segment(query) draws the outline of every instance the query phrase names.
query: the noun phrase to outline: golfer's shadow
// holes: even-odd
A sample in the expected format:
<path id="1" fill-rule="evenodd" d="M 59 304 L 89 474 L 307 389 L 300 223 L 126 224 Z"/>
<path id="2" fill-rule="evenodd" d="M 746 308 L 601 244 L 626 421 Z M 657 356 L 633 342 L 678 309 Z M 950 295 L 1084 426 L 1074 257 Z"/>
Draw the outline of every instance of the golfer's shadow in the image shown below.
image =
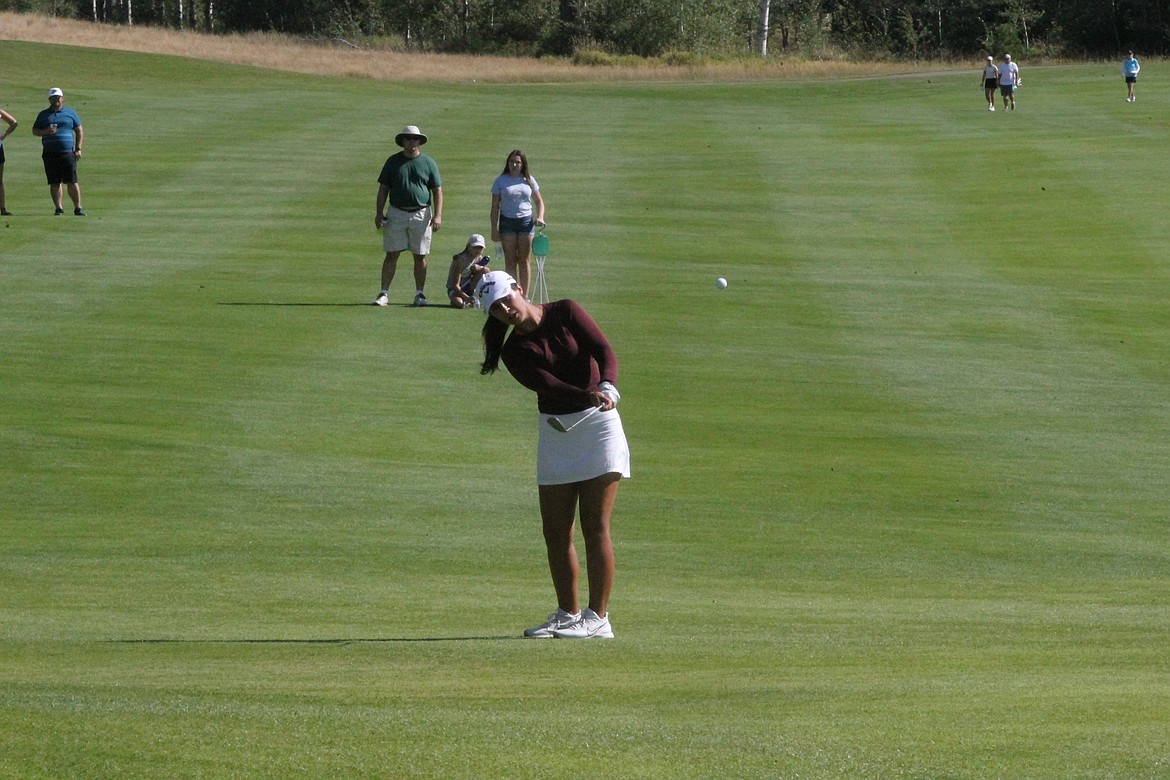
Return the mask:
<path id="1" fill-rule="evenodd" d="M 318 307 L 322 308 L 345 307 L 362 307 L 385 308 L 393 307 L 406 308 L 422 308 L 430 310 L 438 310 L 461 311 L 448 305 L 431 304 L 425 307 L 417 307 L 412 303 L 387 303 L 384 307 L 371 303 L 349 302 L 294 302 L 252 301 L 220 301 L 215 305 L 224 306 L 251 307 L 303 307 L 307 308 Z"/>
<path id="2" fill-rule="evenodd" d="M 428 637 L 334 638 L 303 639 L 287 638 L 229 638 L 207 639 L 179 638 L 147 638 L 107 640 L 110 644 L 177 645 L 208 645 L 227 644 L 250 645 L 336 645 L 341 646 L 353 644 L 410 644 L 419 643 L 507 641 L 524 638 L 514 635 L 494 636 Z"/>

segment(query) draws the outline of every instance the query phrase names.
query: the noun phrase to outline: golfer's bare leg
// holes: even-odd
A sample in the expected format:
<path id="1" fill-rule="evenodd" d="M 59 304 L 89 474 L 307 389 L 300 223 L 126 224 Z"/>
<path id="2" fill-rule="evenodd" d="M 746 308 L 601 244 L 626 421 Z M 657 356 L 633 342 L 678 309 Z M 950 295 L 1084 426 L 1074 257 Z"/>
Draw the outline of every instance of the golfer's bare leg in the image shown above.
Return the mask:
<path id="1" fill-rule="evenodd" d="M 560 609 L 570 614 L 577 614 L 580 609 L 577 594 L 579 564 L 573 541 L 575 516 L 578 497 L 577 486 L 573 484 L 539 486 L 540 508 L 549 569 Z"/>
<path id="2" fill-rule="evenodd" d="M 579 484 L 581 526 L 586 548 L 588 582 L 589 586 L 589 608 L 599 615 L 605 616 L 615 577 L 615 559 L 610 532 L 610 520 L 621 477 L 616 473 L 609 473 Z"/>

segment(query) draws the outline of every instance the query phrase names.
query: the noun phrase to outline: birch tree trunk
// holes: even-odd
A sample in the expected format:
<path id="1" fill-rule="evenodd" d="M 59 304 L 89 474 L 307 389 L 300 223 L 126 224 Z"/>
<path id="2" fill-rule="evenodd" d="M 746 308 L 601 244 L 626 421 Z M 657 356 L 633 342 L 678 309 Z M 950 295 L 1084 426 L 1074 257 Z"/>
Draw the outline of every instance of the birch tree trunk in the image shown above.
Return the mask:
<path id="1" fill-rule="evenodd" d="M 760 0 L 759 15 L 758 44 L 758 51 L 760 57 L 768 57 L 769 18 L 770 14 L 770 0 Z"/>

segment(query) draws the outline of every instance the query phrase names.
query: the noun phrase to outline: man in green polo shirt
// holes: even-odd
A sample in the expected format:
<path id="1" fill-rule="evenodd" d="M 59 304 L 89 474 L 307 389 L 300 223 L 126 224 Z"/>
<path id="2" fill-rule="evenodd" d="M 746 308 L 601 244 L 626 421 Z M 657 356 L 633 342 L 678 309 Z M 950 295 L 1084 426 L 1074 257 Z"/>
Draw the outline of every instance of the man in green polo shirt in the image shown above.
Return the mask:
<path id="1" fill-rule="evenodd" d="M 381 291 L 373 303 L 379 306 L 387 306 L 389 288 L 395 274 L 397 261 L 401 252 L 409 249 L 414 257 L 414 275 L 416 286 L 414 306 L 428 306 L 424 291 L 427 267 L 426 258 L 430 251 L 432 232 L 440 229 L 443 203 L 440 172 L 434 160 L 420 151 L 428 139 L 416 126 L 406 126 L 395 138 L 395 143 L 403 150 L 387 158 L 378 179 L 379 185 L 376 202 L 375 226 L 383 231 L 383 246 L 385 253 L 381 275 Z"/>

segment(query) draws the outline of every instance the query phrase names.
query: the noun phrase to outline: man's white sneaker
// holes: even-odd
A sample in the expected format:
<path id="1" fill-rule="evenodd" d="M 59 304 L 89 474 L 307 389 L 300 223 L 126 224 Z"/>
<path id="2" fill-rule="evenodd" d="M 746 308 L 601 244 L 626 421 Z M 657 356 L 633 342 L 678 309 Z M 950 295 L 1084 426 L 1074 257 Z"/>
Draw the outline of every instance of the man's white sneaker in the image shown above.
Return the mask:
<path id="1" fill-rule="evenodd" d="M 388 297 L 386 293 L 380 293 L 373 302 L 373 305 L 382 306 L 388 306 Z"/>
<path id="2" fill-rule="evenodd" d="M 553 638 L 555 630 L 571 626 L 578 622 L 581 617 L 580 613 L 575 615 L 566 612 L 559 607 L 555 612 L 551 613 L 544 624 L 524 630 L 524 636 L 530 638 Z"/>
<path id="3" fill-rule="evenodd" d="M 579 617 L 571 626 L 554 630 L 553 634 L 556 638 L 569 639 L 613 638 L 614 634 L 607 616 L 602 618 L 589 608 L 585 608 Z"/>

